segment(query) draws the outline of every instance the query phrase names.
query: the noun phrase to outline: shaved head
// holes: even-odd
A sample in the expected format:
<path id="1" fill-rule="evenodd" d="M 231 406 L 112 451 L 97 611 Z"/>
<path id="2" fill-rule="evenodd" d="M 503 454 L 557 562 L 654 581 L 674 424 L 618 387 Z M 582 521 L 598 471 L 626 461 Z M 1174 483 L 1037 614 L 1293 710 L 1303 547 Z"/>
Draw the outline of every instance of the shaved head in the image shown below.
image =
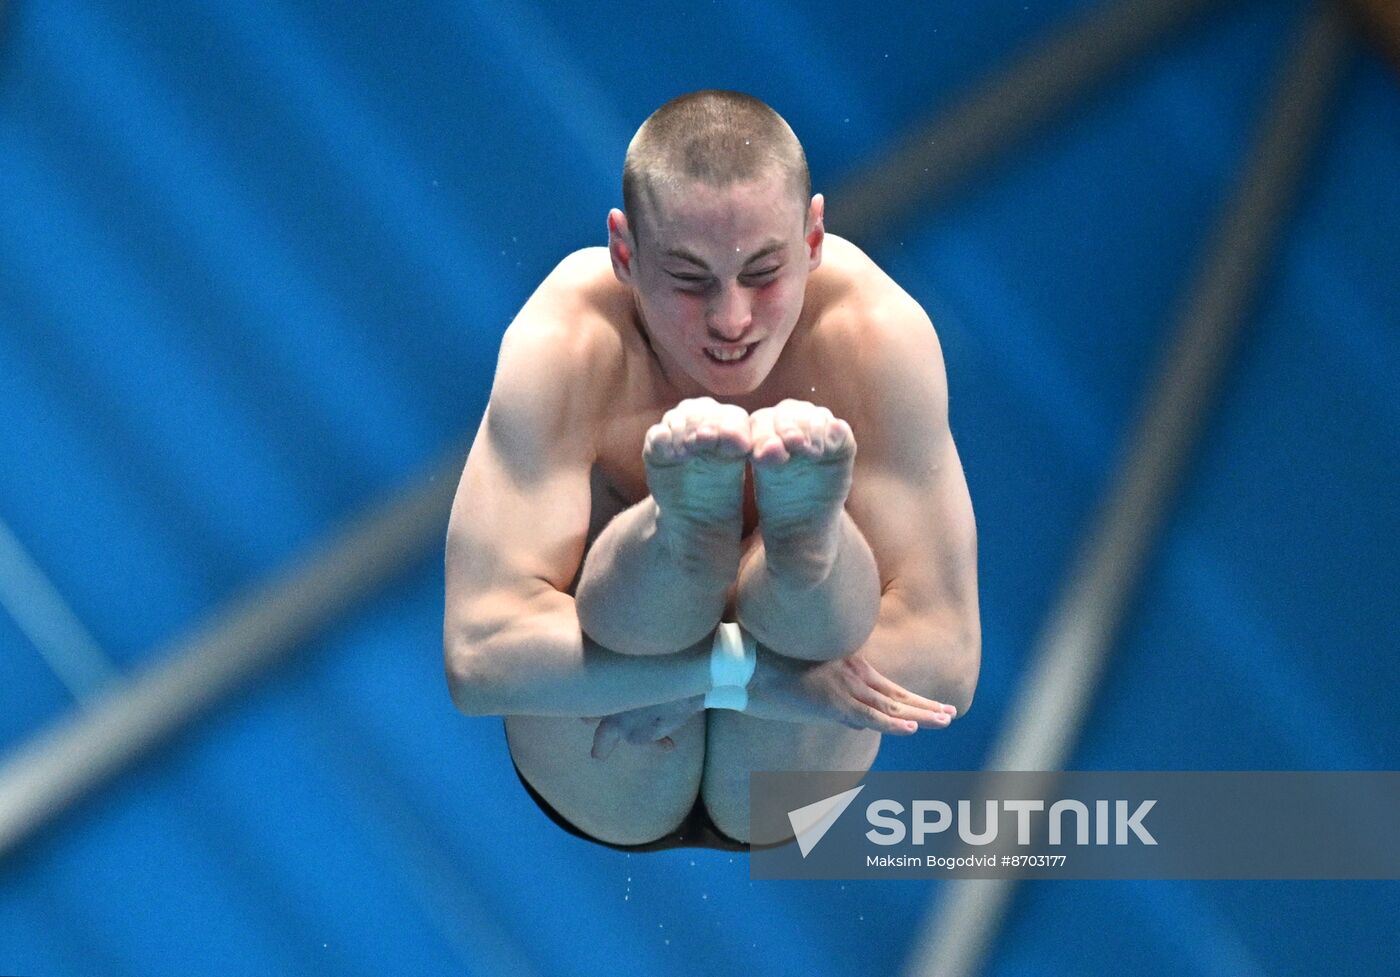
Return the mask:
<path id="1" fill-rule="evenodd" d="M 643 124 L 629 144 L 623 167 L 623 206 L 634 236 L 640 237 L 642 223 L 656 214 L 658 199 L 696 182 L 718 189 L 762 177 L 773 170 L 783 174 L 801 213 L 806 213 L 812 189 L 804 150 L 790 127 L 773 109 L 755 97 L 734 91 L 702 90 L 674 98 L 657 109 Z"/>

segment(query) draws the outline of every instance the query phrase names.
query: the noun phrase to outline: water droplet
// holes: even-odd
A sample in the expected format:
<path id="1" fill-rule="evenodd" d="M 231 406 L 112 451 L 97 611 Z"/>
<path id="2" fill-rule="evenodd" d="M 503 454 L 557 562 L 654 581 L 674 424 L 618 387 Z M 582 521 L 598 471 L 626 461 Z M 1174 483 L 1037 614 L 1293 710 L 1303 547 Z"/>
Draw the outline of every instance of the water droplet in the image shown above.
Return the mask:
<path id="1" fill-rule="evenodd" d="M 702 893 L 702 899 L 706 900 L 708 899 L 708 895 L 706 893 Z"/>
<path id="2" fill-rule="evenodd" d="M 659 922 L 658 924 L 658 928 L 664 928 L 664 923 Z"/>
<path id="3" fill-rule="evenodd" d="M 624 897 L 624 901 L 630 901 L 630 895 L 625 894 Z"/>
<path id="4" fill-rule="evenodd" d="M 670 941 L 669 938 L 668 938 L 664 940 L 665 945 L 670 945 Z"/>
<path id="5" fill-rule="evenodd" d="M 694 867 L 696 863 L 693 859 L 689 862 L 690 866 Z"/>

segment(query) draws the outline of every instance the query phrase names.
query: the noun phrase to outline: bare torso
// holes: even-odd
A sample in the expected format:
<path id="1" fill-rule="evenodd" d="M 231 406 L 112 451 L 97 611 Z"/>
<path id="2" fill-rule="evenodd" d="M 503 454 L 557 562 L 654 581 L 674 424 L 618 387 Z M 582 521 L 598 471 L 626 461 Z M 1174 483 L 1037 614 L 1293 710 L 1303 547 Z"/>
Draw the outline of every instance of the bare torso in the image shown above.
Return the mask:
<path id="1" fill-rule="evenodd" d="M 861 343 L 873 341 L 856 326 L 878 302 L 908 299 L 888 277 L 853 244 L 827 234 L 822 265 L 811 275 L 799 324 L 772 373 L 754 394 L 741 398 L 715 398 L 753 410 L 789 398 L 819 403 L 850 423 L 859 444 L 871 454 L 878 446 L 866 440 L 879 432 L 861 423 L 865 398 L 873 393 L 861 380 Z M 646 430 L 683 397 L 667 382 L 636 321 L 629 293 L 613 276 L 605 248 L 590 250 L 596 266 L 581 282 L 598 314 L 592 326 L 608 332 L 607 345 L 615 345 L 615 368 L 597 373 L 597 383 L 608 385 L 608 402 L 596 424 L 596 458 L 593 475 L 593 515 L 588 538 L 590 542 L 612 517 L 649 495 L 641 451 Z M 758 522 L 751 478 L 745 485 L 744 536 L 748 539 Z"/>
<path id="2" fill-rule="evenodd" d="M 605 247 L 577 253 L 556 274 L 567 274 L 568 287 L 560 313 L 583 329 L 598 330 L 584 346 L 598 354 L 597 368 L 589 372 L 600 407 L 593 424 L 596 456 L 591 475 L 591 516 L 584 553 L 611 519 L 649 495 L 642 453 L 645 431 L 683 398 L 665 377 L 638 324 L 630 292 L 615 279 Z M 801 319 L 773 371 L 754 394 L 741 398 L 715 398 L 739 404 L 749 411 L 789 398 L 819 403 L 850 424 L 858 445 L 854 478 L 861 480 L 862 458 L 878 455 L 880 432 L 864 422 L 866 400 L 881 395 L 870 382 L 862 351 L 879 341 L 882 303 L 909 303 L 909 297 L 854 245 L 828 234 L 821 265 L 809 278 Z M 505 722 L 510 750 L 527 778 L 587 831 L 591 814 L 609 798 L 628 796 L 629 781 L 655 796 L 660 782 L 690 784 L 689 799 L 699 793 L 705 766 L 706 713 L 699 714 L 694 725 L 673 735 L 678 747 L 670 753 L 616 751 L 610 760 L 617 782 L 599 790 L 600 771 L 588 759 L 593 727 L 574 718 L 551 716 L 507 716 Z M 833 769 L 864 769 L 878 748 L 878 733 L 830 729 L 820 733 Z M 743 535 L 750 542 L 758 522 L 751 478 L 746 478 Z M 618 812 L 597 812 L 604 824 Z M 571 797 L 579 797 L 577 808 L 568 811 Z"/>

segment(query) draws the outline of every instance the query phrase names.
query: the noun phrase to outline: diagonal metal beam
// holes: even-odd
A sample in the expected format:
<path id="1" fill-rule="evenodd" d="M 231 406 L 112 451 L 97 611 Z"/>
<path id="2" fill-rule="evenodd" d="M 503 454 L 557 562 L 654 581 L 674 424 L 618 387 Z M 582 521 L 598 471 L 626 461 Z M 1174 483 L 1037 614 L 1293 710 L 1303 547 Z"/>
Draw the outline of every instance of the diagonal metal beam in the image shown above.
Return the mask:
<path id="1" fill-rule="evenodd" d="M 4 521 L 0 519 L 0 607 L 7 611 L 50 669 L 77 701 L 92 701 L 106 686 L 117 678 L 117 672 L 98 643 Z"/>
<path id="2" fill-rule="evenodd" d="M 1347 33 L 1335 7 L 1326 1 L 1312 11 L 1277 86 L 1238 189 L 1215 234 L 1202 271 L 1190 289 L 1172 347 L 1148 393 L 1145 410 L 1128 446 L 1128 451 L 1064 589 L 1037 642 L 1027 674 L 986 766 L 994 770 L 1054 771 L 1063 768 L 1082 729 L 1129 600 L 1138 583 L 1151 546 L 1161 531 L 1166 507 L 1182 481 L 1183 472 L 1263 274 L 1267 271 L 1304 167 L 1321 130 L 1328 101 L 1344 59 Z M 921 935 L 905 973 L 913 977 L 971 977 L 980 972 L 1009 908 L 1016 880 L 962 880 L 947 887 Z"/>
<path id="3" fill-rule="evenodd" d="M 236 687 L 240 681 L 290 651 L 300 627 L 310 628 L 359 591 L 367 594 L 377 575 L 393 576 L 393 568 L 417 554 L 397 548 L 395 540 L 441 532 L 460 467 L 460 453 L 454 452 L 429 479 L 428 494 L 408 495 L 351 529 L 342 545 L 294 572 L 297 585 L 283 589 L 300 597 L 295 606 L 263 593 L 252 595 L 241 612 L 205 633 L 212 636 L 200 650 L 182 654 L 178 646 L 170 652 L 177 667 L 159 669 L 125 687 L 120 697 L 100 698 L 104 686 L 121 680 L 117 669 L 5 525 L 0 521 L 0 599 L 76 698 L 96 703 L 103 717 L 92 725 L 74 725 L 47 746 L 84 758 L 84 766 L 68 770 L 43 762 L 7 766 L 0 778 L 13 772 L 18 779 L 13 797 L 29 798 L 30 805 L 0 806 L 0 854 L 46 817 L 45 803 L 62 803 L 65 792 L 83 788 L 74 778 L 109 773 Z M 392 835 L 398 856 L 394 865 L 431 925 L 465 968 L 486 960 L 490 971 L 529 976 L 537 970 L 452 866 L 452 855 L 418 812 L 385 784 L 393 781 L 359 731 L 333 713 L 308 716 L 324 754 L 337 762 L 357 806 Z M 268 911 L 284 924 L 295 924 L 298 913 L 268 876 L 253 873 Z M 197 790 L 187 801 L 202 833 L 219 820 Z M 353 566 L 365 559 L 365 576 L 347 581 L 333 570 L 336 565 Z M 106 751 L 93 750 L 92 737 L 99 737 Z M 264 645 L 270 623 L 277 635 Z"/>
<path id="4" fill-rule="evenodd" d="M 0 765 L 0 858 L 78 797 L 107 779 L 214 703 L 240 688 L 247 680 L 282 659 L 326 622 L 342 614 L 423 556 L 442 539 L 465 452 L 457 448 L 420 483 L 388 503 L 359 517 L 340 536 L 225 609 L 193 634 L 151 657 L 155 664 L 142 674 L 114 684 L 89 707 L 30 739 Z"/>
<path id="5" fill-rule="evenodd" d="M 1220 0 L 1114 0 L 1080 21 L 1068 25 L 995 76 L 910 133 L 893 151 L 856 174 L 848 185 L 833 193 L 835 222 L 842 233 L 858 240 L 867 240 L 895 218 L 928 205 L 957 187 L 978 165 L 1065 110 L 1089 90 L 1152 45 Z"/>

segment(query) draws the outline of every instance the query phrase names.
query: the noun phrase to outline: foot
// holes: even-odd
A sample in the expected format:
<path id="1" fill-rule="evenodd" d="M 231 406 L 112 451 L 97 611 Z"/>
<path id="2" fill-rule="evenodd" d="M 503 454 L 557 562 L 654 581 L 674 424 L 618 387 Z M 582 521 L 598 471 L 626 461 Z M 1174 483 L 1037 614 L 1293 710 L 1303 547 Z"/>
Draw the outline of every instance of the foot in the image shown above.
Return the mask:
<path id="1" fill-rule="evenodd" d="M 646 432 L 643 450 L 648 486 L 658 510 L 658 529 L 671 544 L 674 553 L 708 545 L 733 546 L 735 561 L 742 528 L 743 482 L 750 446 L 750 420 L 744 409 L 703 397 L 682 401 Z"/>
<path id="2" fill-rule="evenodd" d="M 774 407 L 757 410 L 750 418 L 750 436 L 756 500 L 769 565 L 788 563 L 817 566 L 835 556 L 842 510 L 851 486 L 856 444 L 851 428 L 828 409 L 803 401 L 785 400 Z"/>

